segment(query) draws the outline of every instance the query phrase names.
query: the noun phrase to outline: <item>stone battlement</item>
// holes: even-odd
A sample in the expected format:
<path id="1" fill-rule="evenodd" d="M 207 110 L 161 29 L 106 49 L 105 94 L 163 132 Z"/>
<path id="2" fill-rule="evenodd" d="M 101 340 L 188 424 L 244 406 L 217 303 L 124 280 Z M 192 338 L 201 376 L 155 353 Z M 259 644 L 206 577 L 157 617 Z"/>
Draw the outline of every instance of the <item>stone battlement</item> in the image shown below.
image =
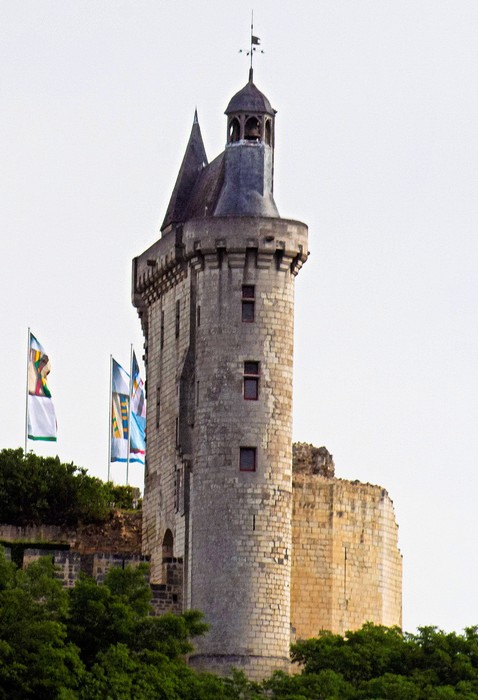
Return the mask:
<path id="1" fill-rule="evenodd" d="M 164 235 L 141 255 L 135 258 L 133 272 L 133 299 L 135 304 L 141 308 L 141 295 L 146 294 L 151 286 L 168 287 L 167 280 L 178 273 L 179 269 L 190 259 L 203 260 L 211 255 L 216 260 L 225 260 L 229 267 L 244 267 L 246 250 L 255 253 L 257 267 L 269 266 L 274 258 L 281 263 L 284 259 L 287 265 L 301 266 L 308 258 L 307 238 L 307 226 L 300 222 L 283 219 L 273 219 L 253 217 L 235 217 L 231 216 L 190 220 L 183 226 L 178 226 Z"/>

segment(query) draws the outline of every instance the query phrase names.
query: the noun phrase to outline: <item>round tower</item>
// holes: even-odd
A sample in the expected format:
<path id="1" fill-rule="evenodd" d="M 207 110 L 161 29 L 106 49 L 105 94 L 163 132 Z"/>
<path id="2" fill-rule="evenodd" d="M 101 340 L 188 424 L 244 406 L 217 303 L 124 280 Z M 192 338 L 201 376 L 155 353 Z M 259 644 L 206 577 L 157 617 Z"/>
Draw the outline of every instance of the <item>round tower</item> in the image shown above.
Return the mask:
<path id="1" fill-rule="evenodd" d="M 144 503 L 144 550 L 152 555 L 154 572 L 159 576 L 164 533 L 172 534 L 174 558 L 184 561 L 184 607 L 203 610 L 211 631 L 198 641 L 190 662 L 196 667 L 226 674 L 232 666 L 242 667 L 251 678 L 261 678 L 289 664 L 292 488 L 292 393 L 294 278 L 307 256 L 307 227 L 303 223 L 280 218 L 273 197 L 273 162 L 275 113 L 266 97 L 254 85 L 252 80 L 232 98 L 227 108 L 227 143 L 224 153 L 208 165 L 194 154 L 202 153 L 194 127 L 163 227 L 163 237 L 134 263 L 133 299 L 140 312 L 146 334 L 148 391 L 158 387 L 162 418 L 156 422 L 150 396 L 148 420 L 148 467 Z M 177 469 L 182 469 L 183 501 L 178 503 Z"/>

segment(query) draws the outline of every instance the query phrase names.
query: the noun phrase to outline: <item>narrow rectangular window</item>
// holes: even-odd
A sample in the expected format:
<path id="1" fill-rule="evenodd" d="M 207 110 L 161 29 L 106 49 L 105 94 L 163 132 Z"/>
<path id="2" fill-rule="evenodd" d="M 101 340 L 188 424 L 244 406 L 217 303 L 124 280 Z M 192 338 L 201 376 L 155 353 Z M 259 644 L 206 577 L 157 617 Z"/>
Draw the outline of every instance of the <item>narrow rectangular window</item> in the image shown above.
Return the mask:
<path id="1" fill-rule="evenodd" d="M 176 446 L 179 446 L 179 417 L 176 417 L 175 422 L 175 434 Z"/>
<path id="2" fill-rule="evenodd" d="M 255 319 L 255 285 L 242 285 L 242 321 L 252 323 Z"/>
<path id="3" fill-rule="evenodd" d="M 160 422 L 161 405 L 160 394 L 160 388 L 158 385 L 156 392 L 156 427 L 159 428 Z"/>
<path id="4" fill-rule="evenodd" d="M 175 333 L 177 339 L 179 337 L 180 327 L 180 300 L 176 300 L 176 308 L 175 329 Z"/>
<path id="5" fill-rule="evenodd" d="M 259 362 L 251 361 L 246 361 L 244 364 L 244 380 L 243 391 L 244 399 L 249 400 L 258 400 L 259 384 Z"/>
<path id="6" fill-rule="evenodd" d="M 201 307 L 199 304 L 197 307 L 197 326 L 199 327 L 201 323 Z"/>
<path id="7" fill-rule="evenodd" d="M 240 447 L 240 456 L 239 465 L 241 471 L 256 471 L 256 447 Z"/>
<path id="8" fill-rule="evenodd" d="M 162 310 L 161 313 L 161 317 L 160 336 L 160 348 L 162 349 L 164 345 L 164 310 Z"/>

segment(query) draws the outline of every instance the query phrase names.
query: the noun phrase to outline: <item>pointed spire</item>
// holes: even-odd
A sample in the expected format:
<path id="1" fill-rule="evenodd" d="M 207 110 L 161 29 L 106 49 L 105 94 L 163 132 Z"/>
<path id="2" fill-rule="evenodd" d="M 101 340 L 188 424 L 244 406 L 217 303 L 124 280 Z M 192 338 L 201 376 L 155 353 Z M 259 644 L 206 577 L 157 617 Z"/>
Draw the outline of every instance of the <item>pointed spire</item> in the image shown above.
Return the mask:
<path id="1" fill-rule="evenodd" d="M 204 167 L 208 164 L 208 162 L 200 129 L 198 120 L 197 109 L 195 110 L 191 132 L 183 159 L 163 223 L 160 230 L 163 230 L 172 223 L 183 221 L 190 195 L 197 180 Z"/>

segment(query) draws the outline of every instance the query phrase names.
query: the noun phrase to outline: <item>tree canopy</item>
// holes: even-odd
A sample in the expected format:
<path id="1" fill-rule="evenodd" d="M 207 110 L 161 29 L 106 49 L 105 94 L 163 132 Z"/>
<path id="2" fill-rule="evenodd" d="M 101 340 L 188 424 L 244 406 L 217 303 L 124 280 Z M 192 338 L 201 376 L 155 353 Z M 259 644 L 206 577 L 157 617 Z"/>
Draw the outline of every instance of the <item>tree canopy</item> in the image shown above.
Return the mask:
<path id="1" fill-rule="evenodd" d="M 81 577 L 73 589 L 65 590 L 56 578 L 50 557 L 41 558 L 22 571 L 7 561 L 3 550 L 0 554 L 0 700 L 31 698 L 42 700 L 102 700 L 106 698 L 144 700 L 159 698 L 166 700 L 213 698 L 229 698 L 223 681 L 209 674 L 197 674 L 186 666 L 184 655 L 192 650 L 191 639 L 207 630 L 200 613 L 191 610 L 181 615 L 151 616 L 150 592 L 145 565 L 124 569 L 110 569 L 102 585 L 87 577 Z"/>
<path id="2" fill-rule="evenodd" d="M 419 628 L 416 634 L 404 633 L 398 628 L 388 628 L 367 623 L 360 630 L 346 633 L 345 637 L 324 632 L 319 638 L 297 642 L 292 648 L 292 660 L 302 665 L 302 675 L 290 678 L 277 673 L 268 683 L 268 687 L 273 691 L 273 696 L 298 700 L 303 697 L 330 700 L 334 698 L 361 700 L 376 698 L 395 700 L 445 700 L 478 698 L 478 627 L 467 628 L 463 634 L 447 633 L 432 626 Z M 309 694 L 308 687 L 314 687 L 313 693 Z"/>
<path id="3" fill-rule="evenodd" d="M 102 585 L 87 577 L 80 577 L 73 589 L 64 589 L 57 578 L 50 557 L 41 558 L 23 571 L 7 560 L 0 549 L 0 700 L 106 700 L 360 700 L 476 700 L 478 696 L 478 627 L 470 627 L 462 634 L 444 632 L 434 627 L 422 627 L 414 634 L 404 634 L 398 629 L 367 624 L 361 629 L 342 636 L 325 632 L 317 638 L 298 642 L 292 648 L 292 659 L 300 666 L 292 676 L 278 671 L 262 683 L 249 682 L 242 672 L 236 671 L 228 678 L 196 672 L 187 666 L 186 655 L 192 651 L 194 638 L 208 632 L 200 612 L 188 611 L 180 615 L 152 616 L 146 565 L 123 569 L 111 568 Z"/>
<path id="4" fill-rule="evenodd" d="M 50 558 L 39 559 L 23 571 L 7 560 L 0 547 L 0 700 L 56 700 L 261 700 L 474 700 L 478 699 L 478 626 L 468 628 L 461 634 L 445 632 L 433 626 L 419 628 L 415 634 L 368 623 L 360 629 L 342 636 L 324 632 L 314 639 L 302 640 L 292 646 L 292 660 L 298 665 L 296 674 L 275 673 L 261 684 L 248 681 L 244 674 L 236 670 L 228 679 L 192 671 L 184 661 L 196 636 L 207 633 L 207 627 L 198 611 L 188 611 L 180 615 L 152 616 L 146 564 L 124 570 L 111 568 L 102 585 L 87 577 L 80 577 L 73 589 L 63 589 Z M 133 507 L 132 487 L 115 486 L 88 475 L 86 470 L 53 458 L 40 457 L 18 450 L 0 450 L 0 521 L 16 525 L 54 524 L 66 527 L 108 520 L 113 507 Z"/>
<path id="5" fill-rule="evenodd" d="M 5 449 L 0 451 L 0 522 L 21 526 L 46 524 L 66 526 L 102 522 L 108 519 L 113 508 L 134 508 L 133 487 L 114 485 L 110 482 L 106 483 L 95 477 L 88 476 L 86 469 L 76 466 L 72 463 L 62 463 L 58 457 L 40 457 L 31 452 L 26 454 L 19 449 Z"/>

